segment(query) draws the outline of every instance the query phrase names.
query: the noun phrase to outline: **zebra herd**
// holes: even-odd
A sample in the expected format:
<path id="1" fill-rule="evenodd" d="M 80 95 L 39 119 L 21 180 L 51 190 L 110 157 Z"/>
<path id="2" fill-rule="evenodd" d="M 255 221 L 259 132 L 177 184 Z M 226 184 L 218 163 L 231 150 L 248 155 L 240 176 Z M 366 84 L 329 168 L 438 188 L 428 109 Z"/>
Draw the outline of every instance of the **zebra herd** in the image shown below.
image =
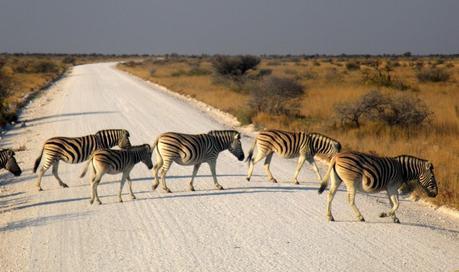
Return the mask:
<path id="1" fill-rule="evenodd" d="M 152 189 L 156 189 L 160 183 L 164 191 L 171 192 L 165 183 L 165 177 L 172 163 L 194 166 L 189 186 L 190 191 L 194 191 L 193 181 L 202 163 L 209 164 L 215 186 L 220 190 L 224 188 L 217 182 L 216 163 L 219 154 L 227 149 L 240 161 L 245 160 L 241 142 L 241 134 L 234 130 L 216 130 L 196 135 L 171 132 L 161 134 L 152 145 L 147 144 L 132 146 L 129 139 L 130 135 L 128 131 L 123 129 L 109 129 L 99 131 L 92 135 L 72 138 L 68 137 L 54 137 L 47 140 L 44 144 L 40 155 L 36 160 L 33 170 L 35 174 L 43 160 L 35 186 L 41 191 L 41 178 L 52 165 L 52 172 L 61 187 L 69 187 L 58 177 L 58 168 L 60 160 L 73 164 L 88 161 L 81 175 L 82 178 L 90 167 L 95 175 L 90 179 L 91 193 L 90 203 L 102 204 L 97 193 L 97 187 L 104 174 L 122 174 L 119 193 L 119 201 L 122 202 L 121 193 L 127 179 L 131 197 L 135 199 L 130 176 L 130 172 L 137 163 L 142 162 L 151 170 L 154 178 Z M 343 182 L 347 187 L 348 201 L 358 220 L 365 221 L 355 203 L 355 194 L 357 190 L 367 193 L 386 191 L 392 207 L 390 211 L 381 213 L 381 217 L 391 216 L 395 224 L 400 222 L 395 213 L 399 206 L 398 191 L 401 185 L 416 179 L 429 197 L 435 197 L 438 191 L 432 163 L 412 156 L 382 157 L 353 151 L 341 152 L 341 143 L 320 133 L 292 132 L 277 130 L 266 130 L 259 133 L 249 151 L 246 161 L 249 166 L 246 180 L 250 181 L 255 164 L 264 158 L 264 168 L 268 178 L 272 182 L 277 183 L 269 168 L 274 153 L 284 158 L 299 158 L 293 178 L 293 183 L 298 184 L 298 175 L 305 161 L 312 165 L 321 183 L 319 190 L 319 194 L 325 190 L 331 178 L 331 184 L 327 199 L 326 214 L 328 221 L 334 221 L 331 211 L 331 204 L 338 187 Z M 0 167 L 6 169 L 18 177 L 22 171 L 17 164 L 13 151 L 6 149 L 0 151 Z M 329 167 L 323 179 L 320 174 L 314 158 L 317 154 L 329 160 Z M 153 167 L 152 154 L 156 149 L 156 163 Z M 116 145 L 121 149 L 110 149 Z"/>

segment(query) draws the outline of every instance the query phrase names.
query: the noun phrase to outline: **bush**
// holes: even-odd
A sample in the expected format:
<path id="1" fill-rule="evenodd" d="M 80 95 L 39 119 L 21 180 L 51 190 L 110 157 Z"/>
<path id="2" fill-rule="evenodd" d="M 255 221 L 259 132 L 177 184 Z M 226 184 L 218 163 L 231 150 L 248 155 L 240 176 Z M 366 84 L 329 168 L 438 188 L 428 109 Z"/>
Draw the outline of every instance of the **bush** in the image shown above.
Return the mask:
<path id="1" fill-rule="evenodd" d="M 39 73 L 55 73 L 59 71 L 59 67 L 56 63 L 48 61 L 41 61 L 37 63 L 36 63 L 34 67 L 34 72 Z"/>
<path id="2" fill-rule="evenodd" d="M 422 82 L 445 82 L 449 80 L 450 76 L 449 72 L 443 69 L 435 68 L 428 68 L 424 69 L 421 69 L 417 71 L 416 75 L 419 81 Z"/>
<path id="3" fill-rule="evenodd" d="M 68 64 L 75 65 L 76 63 L 76 58 L 72 56 L 66 56 L 63 60 L 62 62 L 66 64 Z"/>
<path id="4" fill-rule="evenodd" d="M 384 111 L 379 112 L 377 116 L 376 115 L 377 120 L 381 121 L 390 126 L 396 126 L 407 127 L 419 125 L 423 123 L 428 120 L 432 113 L 428 110 L 427 106 L 423 101 L 418 98 L 406 95 L 407 96 L 400 96 L 394 99 L 390 99 L 384 110 Z"/>
<path id="5" fill-rule="evenodd" d="M 365 118 L 369 120 L 383 123 L 389 126 L 409 127 L 419 125 L 429 121 L 429 117 L 433 114 L 428 109 L 425 103 L 419 99 L 408 95 L 392 97 L 383 95 L 378 91 L 372 91 L 364 95 L 354 102 L 339 103 L 335 105 L 335 111 L 338 118 L 343 125 L 350 124 L 355 127 L 360 127 L 362 119 Z"/>
<path id="6" fill-rule="evenodd" d="M 272 74 L 272 69 L 260 69 L 258 72 L 257 77 L 259 78 L 267 76 Z"/>
<path id="7" fill-rule="evenodd" d="M 213 58 L 212 64 L 217 74 L 224 76 L 237 77 L 244 75 L 247 71 L 254 68 L 259 64 L 261 60 L 259 57 L 247 55 L 243 56 L 230 56 L 218 55 Z"/>
<path id="8" fill-rule="evenodd" d="M 5 96 L 7 92 L 10 88 L 12 84 L 13 69 L 10 67 L 5 65 L 1 68 L 0 69 L 0 99 L 1 99 Z"/>
<path id="9" fill-rule="evenodd" d="M 299 106 L 299 99 L 304 93 L 304 87 L 292 79 L 273 77 L 275 76 L 268 76 L 259 82 L 252 91 L 249 103 L 252 108 L 253 108 L 258 112 L 264 112 L 276 115 L 284 114 L 289 115 L 293 115 L 298 113 Z"/>
<path id="10" fill-rule="evenodd" d="M 347 70 L 352 71 L 361 69 L 360 68 L 360 64 L 357 62 L 347 62 L 345 66 Z"/>

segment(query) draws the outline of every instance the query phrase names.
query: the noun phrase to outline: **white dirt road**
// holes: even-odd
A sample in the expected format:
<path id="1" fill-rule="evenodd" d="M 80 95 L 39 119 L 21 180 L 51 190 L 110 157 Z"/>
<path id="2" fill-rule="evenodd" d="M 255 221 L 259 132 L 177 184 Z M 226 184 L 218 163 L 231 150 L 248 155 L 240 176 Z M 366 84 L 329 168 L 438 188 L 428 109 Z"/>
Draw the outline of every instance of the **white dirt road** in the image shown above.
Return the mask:
<path id="1" fill-rule="evenodd" d="M 402 198 L 398 215 L 402 224 L 393 224 L 390 219 L 380 219 L 377 214 L 389 207 L 385 194 L 368 196 L 358 195 L 356 202 L 366 219 L 366 223 L 356 222 L 341 187 L 335 199 L 333 209 L 336 222 L 328 223 L 325 217 L 325 195 L 317 195 L 318 181 L 307 164 L 300 175 L 301 186 L 292 185 L 290 181 L 296 161 L 273 158 L 272 171 L 281 183 L 273 185 L 265 180 L 261 162 L 256 167 L 252 183 L 245 182 L 246 165 L 227 152 L 221 154 L 217 167 L 220 182 L 227 190 L 215 191 L 208 167 L 202 166 L 195 184 L 196 192 L 188 192 L 188 182 L 193 168 L 174 165 L 169 172 L 168 184 L 173 193 L 167 194 L 161 190 L 151 192 L 151 174 L 144 165 L 138 165 L 130 175 L 134 180 L 133 187 L 138 199 L 131 201 L 126 191 L 124 195 L 125 203 L 117 203 L 118 176 L 105 176 L 99 189 L 103 206 L 89 206 L 88 178 L 78 179 L 83 165 L 61 164 L 60 175 L 71 188 L 61 189 L 49 171 L 43 181 L 44 192 L 37 192 L 34 184 L 36 176 L 32 172 L 33 163 L 46 139 L 53 136 L 80 136 L 106 128 L 125 128 L 130 131 L 133 144 L 150 143 L 162 132 L 171 131 L 198 133 L 228 128 L 196 107 L 115 69 L 112 64 L 93 64 L 75 67 L 69 76 L 62 80 L 28 106 L 21 117 L 28 124 L 23 128 L 17 126 L 1 137 L 2 147 L 25 147 L 25 151 L 16 153 L 24 172 L 18 179 L 2 171 L 0 199 L 0 271 L 360 271 L 452 271 L 459 268 L 459 220 L 419 204 Z M 244 138 L 243 147 L 248 150 L 252 138 Z"/>

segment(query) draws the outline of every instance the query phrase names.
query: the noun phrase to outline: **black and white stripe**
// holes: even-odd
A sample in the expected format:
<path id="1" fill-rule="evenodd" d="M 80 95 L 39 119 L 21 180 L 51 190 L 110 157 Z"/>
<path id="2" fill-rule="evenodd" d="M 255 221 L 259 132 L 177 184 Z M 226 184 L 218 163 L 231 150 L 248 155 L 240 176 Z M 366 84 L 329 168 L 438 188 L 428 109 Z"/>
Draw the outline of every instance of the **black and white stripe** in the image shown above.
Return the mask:
<path id="1" fill-rule="evenodd" d="M 90 202 L 92 205 L 95 199 L 100 205 L 101 202 L 98 196 L 97 189 L 101 179 L 104 174 L 115 174 L 122 173 L 122 177 L 120 182 L 119 201 L 122 202 L 121 193 L 127 178 L 131 197 L 135 199 L 132 189 L 132 183 L 129 175 L 134 166 L 139 162 L 143 162 L 150 170 L 154 167 L 151 159 L 152 151 L 150 145 L 146 144 L 138 146 L 133 146 L 126 149 L 119 150 L 109 149 L 100 149 L 95 151 L 92 155 L 88 163 L 82 173 L 80 177 L 85 175 L 89 165 L 92 165 L 94 176 L 91 180 L 91 187 L 92 193 Z"/>
<path id="2" fill-rule="evenodd" d="M 319 194 L 323 192 L 327 186 L 329 177 L 331 177 L 332 181 L 328 195 L 327 204 L 327 216 L 329 220 L 334 221 L 331 211 L 331 203 L 338 188 L 341 182 L 345 183 L 348 194 L 348 200 L 358 219 L 364 221 L 363 217 L 355 204 L 355 194 L 356 190 L 368 193 L 375 193 L 386 190 L 393 208 L 387 213 L 381 213 L 380 217 L 392 216 L 394 222 L 399 223 L 395 213 L 399 206 L 398 195 L 398 190 L 402 184 L 412 180 L 417 180 L 425 190 L 429 197 L 435 197 L 438 192 L 437 186 L 433 170 L 433 165 L 428 161 L 407 155 L 403 155 L 395 157 L 380 157 L 373 155 L 357 152 L 344 152 L 336 155 L 331 161 L 326 175 L 323 180 L 319 190 Z"/>
<path id="3" fill-rule="evenodd" d="M 193 180 L 199 168 L 202 163 L 208 163 L 212 174 L 215 186 L 219 189 L 224 189 L 218 182 L 216 176 L 216 161 L 220 152 L 228 150 L 241 161 L 244 159 L 244 155 L 241 144 L 241 136 L 239 132 L 232 130 L 223 130 L 219 131 L 211 131 L 206 134 L 198 134 L 196 135 L 171 132 L 165 133 L 158 137 L 152 147 L 157 149 L 156 154 L 156 164 L 153 169 L 153 174 L 155 178 L 155 182 L 152 189 L 155 190 L 159 184 L 158 176 L 158 172 L 161 168 L 161 181 L 162 187 L 165 191 L 170 192 L 165 182 L 165 176 L 171 165 L 174 162 L 181 165 L 194 165 L 193 173 L 190 183 L 190 190 L 194 192 Z"/>
<path id="4" fill-rule="evenodd" d="M 0 151 L 0 169 L 5 169 L 12 173 L 16 176 L 20 176 L 22 172 L 22 171 L 18 165 L 16 160 L 15 157 L 15 153 L 13 150 L 9 149 L 3 149 L 1 150 Z"/>
<path id="5" fill-rule="evenodd" d="M 307 161 L 312 165 L 319 179 L 321 178 L 318 168 L 314 160 L 315 154 L 320 154 L 330 158 L 341 150 L 341 144 L 337 141 L 324 135 L 317 133 L 295 132 L 291 132 L 279 130 L 266 130 L 258 134 L 249 152 L 246 160 L 250 163 L 247 178 L 249 182 L 252 175 L 255 164 L 259 161 L 266 157 L 264 164 L 265 171 L 270 181 L 276 183 L 277 181 L 273 176 L 269 168 L 273 154 L 275 153 L 284 158 L 299 158 L 293 180 L 294 184 L 300 184 L 297 179 L 304 162 Z M 253 156 L 255 147 L 257 147 L 257 155 Z"/>
<path id="6" fill-rule="evenodd" d="M 36 160 L 33 171 L 36 172 L 43 157 L 43 163 L 41 168 L 39 171 L 36 185 L 40 191 L 42 190 L 41 185 L 41 179 L 45 172 L 52 166 L 53 166 L 52 172 L 61 187 L 69 187 L 60 178 L 58 175 L 58 167 L 61 160 L 67 163 L 74 164 L 86 161 L 95 150 L 102 148 L 110 148 L 116 145 L 122 148 L 130 147 L 129 135 L 130 136 L 128 131 L 124 129 L 109 129 L 99 131 L 95 134 L 81 137 L 54 137 L 49 139 L 44 143 L 41 154 Z"/>

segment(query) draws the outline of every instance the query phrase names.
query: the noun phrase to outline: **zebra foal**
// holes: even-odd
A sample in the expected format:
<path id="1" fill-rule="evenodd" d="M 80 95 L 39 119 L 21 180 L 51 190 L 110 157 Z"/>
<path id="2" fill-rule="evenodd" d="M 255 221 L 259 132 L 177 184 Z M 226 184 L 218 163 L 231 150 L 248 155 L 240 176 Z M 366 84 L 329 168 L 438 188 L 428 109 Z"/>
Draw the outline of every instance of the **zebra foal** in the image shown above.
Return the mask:
<path id="1" fill-rule="evenodd" d="M 16 176 L 20 176 L 22 172 L 21 168 L 19 167 L 15 158 L 15 153 L 13 150 L 9 149 L 4 149 L 0 150 L 0 169 L 5 169 L 7 170 Z"/>
<path id="2" fill-rule="evenodd" d="M 341 150 L 341 144 L 337 141 L 324 135 L 317 133 L 295 132 L 291 132 L 279 130 L 265 130 L 258 134 L 249 152 L 246 160 L 249 164 L 248 174 L 246 180 L 250 181 L 255 164 L 264 158 L 266 158 L 264 162 L 264 169 L 270 181 L 277 183 L 270 170 L 270 165 L 273 154 L 275 153 L 284 158 L 290 159 L 299 157 L 293 179 L 293 183 L 299 184 L 298 176 L 305 161 L 308 161 L 313 167 L 320 181 L 321 179 L 320 173 L 313 157 L 317 154 L 322 154 L 331 157 Z M 257 147 L 257 155 L 253 156 L 255 147 Z"/>
<path id="3" fill-rule="evenodd" d="M 197 135 L 168 132 L 161 135 L 157 138 L 152 146 L 152 150 L 156 148 L 156 164 L 153 169 L 153 174 L 155 181 L 152 186 L 153 191 L 159 186 L 158 172 L 161 168 L 161 184 L 163 189 L 169 193 L 171 192 L 167 186 L 165 180 L 165 176 L 171 165 L 174 162 L 181 165 L 194 165 L 193 171 L 190 183 L 190 190 L 194 191 L 193 181 L 202 163 L 208 163 L 210 168 L 215 185 L 217 189 L 223 190 L 223 188 L 218 182 L 216 176 L 216 163 L 219 153 L 225 150 L 229 150 L 241 162 L 244 158 L 244 153 L 241 144 L 241 136 L 239 132 L 232 130 L 218 130 L 211 131 L 206 134 L 197 134 Z"/>
<path id="4" fill-rule="evenodd" d="M 119 198 L 119 202 L 123 202 L 121 194 L 126 180 L 128 180 L 129 189 L 131 197 L 134 199 L 136 198 L 132 190 L 132 182 L 129 175 L 134 166 L 139 162 L 143 162 L 149 170 L 153 168 L 153 164 L 151 159 L 152 155 L 152 148 L 147 144 L 136 146 L 132 146 L 122 150 L 104 149 L 95 150 L 80 176 L 81 179 L 85 175 L 90 164 L 91 165 L 95 176 L 91 180 L 91 194 L 90 205 L 96 200 L 98 204 L 101 204 L 97 191 L 97 188 L 103 175 L 108 174 L 114 175 L 115 174 L 122 173 L 122 177 L 120 183 L 120 187 L 118 196 Z"/>
<path id="5" fill-rule="evenodd" d="M 374 193 L 386 190 L 392 207 L 390 211 L 381 213 L 379 217 L 384 217 L 391 216 L 395 223 L 400 223 L 395 213 L 399 206 L 398 194 L 398 190 L 402 184 L 412 180 L 417 180 L 425 191 L 429 197 L 435 197 L 438 192 L 436 180 L 434 175 L 433 166 L 431 162 L 408 155 L 402 155 L 395 157 L 381 157 L 359 152 L 344 152 L 336 154 L 331 161 L 326 175 L 323 180 L 319 189 L 319 194 L 323 192 L 327 186 L 329 177 L 332 180 L 327 199 L 326 215 L 329 221 L 334 221 L 331 211 L 331 204 L 337 189 L 342 181 L 345 183 L 347 190 L 349 203 L 357 217 L 361 221 L 365 221 L 359 210 L 355 204 L 355 194 L 357 190 L 367 193 Z"/>
<path id="6" fill-rule="evenodd" d="M 47 170 L 52 166 L 52 172 L 58 183 L 62 187 L 66 188 L 69 186 L 62 181 L 58 175 L 58 171 L 59 163 L 61 160 L 67 163 L 74 164 L 86 161 L 95 150 L 103 148 L 110 148 L 117 145 L 121 148 L 125 148 L 131 146 L 129 139 L 130 133 L 124 129 L 109 129 L 107 130 L 101 130 L 96 133 L 97 134 L 80 137 L 54 137 L 47 140 L 43 145 L 41 153 L 35 162 L 33 172 L 36 173 L 42 159 L 44 161 L 40 170 L 39 171 L 36 183 L 39 191 L 42 191 L 41 183 L 42 177 Z"/>

